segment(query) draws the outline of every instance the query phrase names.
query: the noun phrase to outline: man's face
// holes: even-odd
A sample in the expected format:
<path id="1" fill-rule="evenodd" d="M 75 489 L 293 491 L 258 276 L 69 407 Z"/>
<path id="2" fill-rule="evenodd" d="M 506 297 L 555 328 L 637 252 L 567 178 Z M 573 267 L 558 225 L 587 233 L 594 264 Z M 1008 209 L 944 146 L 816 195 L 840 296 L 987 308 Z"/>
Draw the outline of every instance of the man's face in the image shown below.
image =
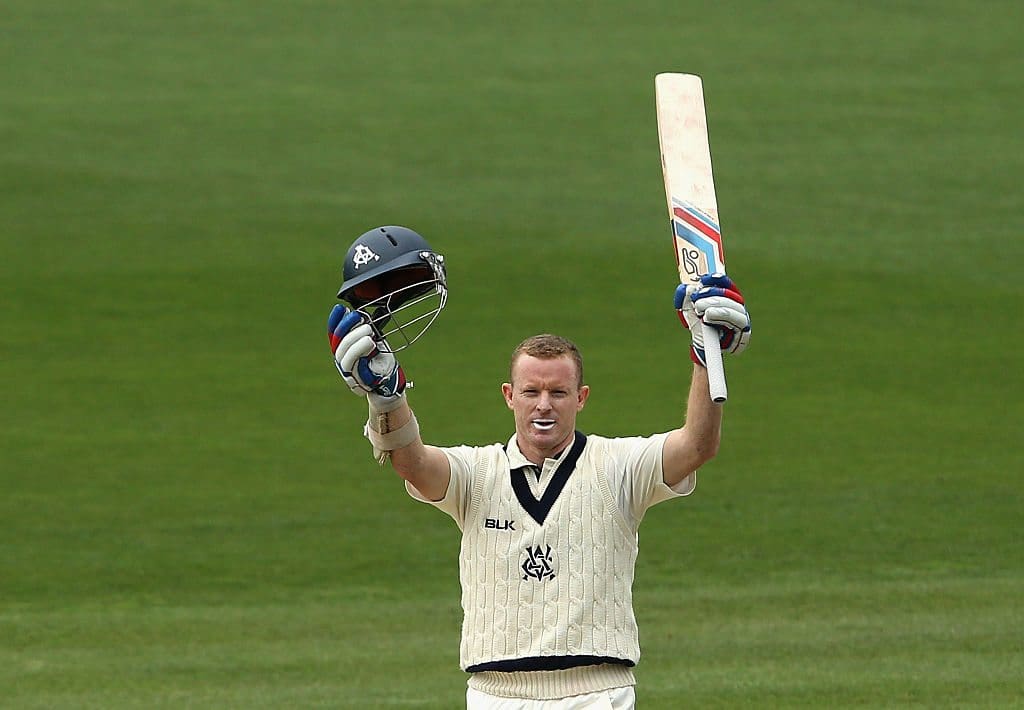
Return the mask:
<path id="1" fill-rule="evenodd" d="M 507 405 L 514 413 L 518 444 L 523 454 L 530 460 L 539 465 L 546 458 L 553 457 L 572 441 L 577 413 L 582 409 L 589 395 L 589 386 L 578 386 L 578 375 L 575 363 L 570 356 L 543 359 L 523 354 L 516 359 L 511 372 L 512 383 L 503 383 L 502 389 Z"/>

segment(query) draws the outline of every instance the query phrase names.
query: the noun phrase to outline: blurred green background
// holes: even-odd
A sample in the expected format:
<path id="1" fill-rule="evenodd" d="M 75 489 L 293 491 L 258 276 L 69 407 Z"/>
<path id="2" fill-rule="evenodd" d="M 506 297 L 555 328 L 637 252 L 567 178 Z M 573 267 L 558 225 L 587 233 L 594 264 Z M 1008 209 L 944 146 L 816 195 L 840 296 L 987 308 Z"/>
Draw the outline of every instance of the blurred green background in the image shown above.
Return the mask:
<path id="1" fill-rule="evenodd" d="M 670 306 L 675 274 L 667 232 L 653 103 L 653 74 L 669 70 L 703 74 L 729 268 L 746 293 L 755 324 L 751 349 L 727 363 L 731 389 L 723 447 L 691 499 L 654 508 L 643 524 L 635 593 L 644 657 L 637 671 L 639 707 L 1013 707 L 1024 694 L 1021 407 L 1024 125 L 1024 6 L 1017 2 L 423 2 L 6 0 L 0 12 L 0 387 L 0 706 L 14 708 L 457 708 L 463 703 L 465 675 L 458 669 L 458 531 L 447 517 L 407 498 L 395 474 L 377 468 L 360 433 L 365 411 L 336 377 L 323 332 L 348 244 L 365 229 L 392 222 L 417 228 L 449 261 L 451 303 L 430 333 L 403 357 L 426 440 L 439 444 L 504 441 L 513 424 L 498 392 L 512 347 L 529 334 L 554 330 L 581 344 L 593 393 L 579 426 L 602 435 L 648 434 L 678 425 L 688 382 L 687 338 Z"/>

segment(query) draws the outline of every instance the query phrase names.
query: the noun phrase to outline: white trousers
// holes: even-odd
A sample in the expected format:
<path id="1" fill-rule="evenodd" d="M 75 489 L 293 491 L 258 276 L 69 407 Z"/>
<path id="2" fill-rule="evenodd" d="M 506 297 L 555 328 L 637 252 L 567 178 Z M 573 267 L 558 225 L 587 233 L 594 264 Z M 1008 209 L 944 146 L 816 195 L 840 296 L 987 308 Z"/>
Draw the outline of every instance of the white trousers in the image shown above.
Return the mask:
<path id="1" fill-rule="evenodd" d="M 467 690 L 467 710 L 635 710 L 635 693 L 632 685 L 613 689 L 553 700 L 514 699 L 495 696 L 480 692 L 471 688 Z"/>

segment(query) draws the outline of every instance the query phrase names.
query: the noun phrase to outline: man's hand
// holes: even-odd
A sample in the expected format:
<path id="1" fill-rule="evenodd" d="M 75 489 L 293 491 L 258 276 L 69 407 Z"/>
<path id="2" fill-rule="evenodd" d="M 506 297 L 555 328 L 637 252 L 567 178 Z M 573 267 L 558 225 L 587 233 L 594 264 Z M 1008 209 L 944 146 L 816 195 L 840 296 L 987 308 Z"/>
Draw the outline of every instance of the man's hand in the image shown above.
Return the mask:
<path id="1" fill-rule="evenodd" d="M 338 304 L 331 311 L 327 326 L 329 341 L 337 369 L 348 386 L 354 393 L 374 399 L 393 400 L 401 396 L 407 385 L 406 377 L 394 354 L 381 349 L 375 334 L 364 315 Z"/>
<path id="2" fill-rule="evenodd" d="M 750 318 L 744 304 L 744 300 L 737 286 L 724 273 L 701 275 L 700 286 L 683 284 L 676 288 L 674 303 L 681 321 L 691 334 L 691 357 L 696 363 L 706 366 L 702 328 L 698 327 L 701 322 L 714 326 L 720 332 L 720 344 L 722 352 L 738 353 L 746 348 L 751 332 Z"/>

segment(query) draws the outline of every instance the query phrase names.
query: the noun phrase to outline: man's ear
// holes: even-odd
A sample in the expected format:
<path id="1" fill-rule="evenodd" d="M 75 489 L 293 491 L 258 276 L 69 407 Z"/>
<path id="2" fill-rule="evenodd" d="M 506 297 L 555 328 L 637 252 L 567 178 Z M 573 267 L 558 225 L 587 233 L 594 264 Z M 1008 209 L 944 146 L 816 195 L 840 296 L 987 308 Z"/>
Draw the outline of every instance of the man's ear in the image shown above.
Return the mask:
<path id="1" fill-rule="evenodd" d="M 588 385 L 584 385 L 579 389 L 578 396 L 578 402 L 577 411 L 581 411 L 585 405 L 589 397 L 590 389 Z"/>
<path id="2" fill-rule="evenodd" d="M 503 383 L 501 386 L 502 393 L 508 408 L 513 409 L 512 398 L 513 391 L 511 383 Z"/>

